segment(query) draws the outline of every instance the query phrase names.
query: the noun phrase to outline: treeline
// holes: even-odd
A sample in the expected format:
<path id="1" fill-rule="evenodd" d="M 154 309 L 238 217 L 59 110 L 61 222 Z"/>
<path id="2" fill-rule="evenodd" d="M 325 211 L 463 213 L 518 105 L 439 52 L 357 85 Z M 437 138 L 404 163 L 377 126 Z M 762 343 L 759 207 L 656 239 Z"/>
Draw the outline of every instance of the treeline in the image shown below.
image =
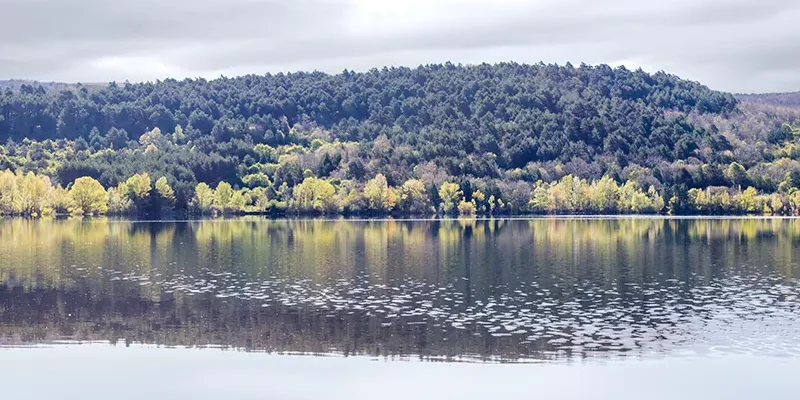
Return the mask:
<path id="1" fill-rule="evenodd" d="M 133 215 L 168 214 L 172 212 L 175 200 L 174 191 L 163 177 L 153 182 L 147 173 L 134 175 L 118 186 L 106 189 L 96 180 L 90 177 L 80 177 L 67 188 L 52 184 L 49 177 L 31 172 L 26 173 L 6 171 L 0 171 L 0 215 L 33 217 L 63 215 L 88 216 L 105 214 L 122 215 Z"/>
<path id="2" fill-rule="evenodd" d="M 357 182 L 307 177 L 291 189 L 284 184 L 278 190 L 268 187 L 234 189 L 228 182 L 221 182 L 213 188 L 202 182 L 195 187 L 189 203 L 188 214 L 214 216 L 252 214 L 293 215 L 474 216 L 537 214 L 734 214 L 800 215 L 800 190 L 794 188 L 785 193 L 759 194 L 752 186 L 742 191 L 719 187 L 690 190 L 683 195 L 675 193 L 666 201 L 653 186 L 644 190 L 631 180 L 621 186 L 608 176 L 592 182 L 569 175 L 550 183 L 540 181 L 533 184 L 520 182 L 502 196 L 495 197 L 468 183 L 464 187 L 454 182 L 445 182 L 438 186 L 431 186 L 418 179 L 410 179 L 398 187 L 389 186 L 385 176 L 379 174 L 361 186 Z M 130 215 L 171 216 L 175 210 L 175 193 L 165 176 L 153 181 L 147 173 L 136 174 L 115 187 L 104 188 L 101 183 L 90 177 L 81 177 L 67 188 L 52 185 L 48 176 L 0 171 L 0 215 L 33 217 L 59 215 Z"/>

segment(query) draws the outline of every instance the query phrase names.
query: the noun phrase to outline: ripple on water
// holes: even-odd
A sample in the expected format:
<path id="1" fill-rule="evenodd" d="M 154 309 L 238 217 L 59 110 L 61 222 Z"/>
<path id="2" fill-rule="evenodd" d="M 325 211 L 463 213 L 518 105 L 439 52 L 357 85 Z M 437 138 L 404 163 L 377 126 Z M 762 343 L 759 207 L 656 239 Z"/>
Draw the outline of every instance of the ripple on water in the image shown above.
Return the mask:
<path id="1" fill-rule="evenodd" d="M 534 282 L 513 290 L 497 286 L 495 294 L 483 299 L 474 299 L 474 293 L 463 294 L 455 286 L 456 282 L 444 286 L 431 284 L 407 278 L 387 284 L 371 284 L 370 276 L 333 280 L 324 285 L 305 279 L 295 280 L 274 276 L 259 282 L 251 281 L 244 274 L 207 272 L 201 277 L 181 275 L 166 277 L 116 273 L 112 280 L 137 282 L 154 286 L 167 293 L 181 293 L 188 295 L 210 294 L 222 299 L 259 302 L 263 308 L 303 309 L 330 318 L 379 318 L 381 328 L 414 330 L 414 326 L 441 330 L 445 338 L 457 338 L 461 335 L 506 341 L 514 345 L 521 357 L 556 357 L 563 354 L 591 356 L 612 356 L 635 352 L 642 355 L 669 352 L 685 354 L 736 353 L 743 352 L 782 355 L 800 355 L 800 346 L 794 338 L 800 337 L 800 283 L 756 275 L 733 276 L 713 281 L 689 284 L 674 279 L 658 283 L 614 285 L 602 288 L 588 282 L 572 285 L 569 296 L 560 296 Z"/>

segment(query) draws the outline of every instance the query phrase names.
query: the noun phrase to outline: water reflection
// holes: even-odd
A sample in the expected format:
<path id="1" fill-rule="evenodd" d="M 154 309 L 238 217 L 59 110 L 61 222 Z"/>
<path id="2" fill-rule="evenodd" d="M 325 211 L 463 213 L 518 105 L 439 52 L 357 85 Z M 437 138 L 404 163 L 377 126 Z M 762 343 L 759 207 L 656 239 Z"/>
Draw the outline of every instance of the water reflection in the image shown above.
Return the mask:
<path id="1" fill-rule="evenodd" d="M 36 343 L 68 339 L 197 346 L 220 345 L 253 351 L 357 354 L 452 359 L 456 358 L 518 360 L 663 354 L 682 351 L 800 354 L 794 338 L 800 336 L 800 286 L 796 278 L 800 221 L 776 219 L 691 220 L 650 219 L 595 220 L 565 219 L 458 221 L 276 221 L 245 219 L 241 220 L 164 223 L 141 223 L 106 221 L 0 221 L 0 339 L 8 343 Z"/>

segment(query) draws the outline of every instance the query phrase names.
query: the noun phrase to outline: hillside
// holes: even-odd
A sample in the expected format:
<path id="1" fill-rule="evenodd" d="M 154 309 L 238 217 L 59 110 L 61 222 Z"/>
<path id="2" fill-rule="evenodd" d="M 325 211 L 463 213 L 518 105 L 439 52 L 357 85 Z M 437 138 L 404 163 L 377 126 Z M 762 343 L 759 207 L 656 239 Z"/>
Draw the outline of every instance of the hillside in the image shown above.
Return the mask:
<path id="1" fill-rule="evenodd" d="M 755 94 L 739 94 L 735 95 L 736 98 L 744 102 L 756 103 L 775 106 L 796 108 L 800 108 L 800 92 L 792 92 L 788 93 L 777 93 Z"/>
<path id="2" fill-rule="evenodd" d="M 262 188 L 271 202 L 298 203 L 295 187 L 309 176 L 331 183 L 339 202 L 330 208 L 355 211 L 377 207 L 347 202 L 348 193 L 363 192 L 366 181 L 381 173 L 386 179 L 382 185 L 398 188 L 410 179 L 421 179 L 433 206 L 443 203 L 439 192 L 445 181 L 457 182 L 464 201 L 471 200 L 474 191 L 501 200 L 508 212 L 532 211 L 535 182 L 555 184 L 569 176 L 586 180 L 586 186 L 606 175 L 621 185 L 630 180 L 641 192 L 653 187 L 648 198 L 673 200 L 672 211 L 690 210 L 689 188 L 726 187 L 737 190 L 745 184 L 767 192 L 787 189 L 786 176 L 800 170 L 795 157 L 793 127 L 781 125 L 799 120 L 793 110 L 749 102 L 741 103 L 735 97 L 665 73 L 652 74 L 607 66 L 533 65 L 508 64 L 465 66 L 448 64 L 331 75 L 317 72 L 143 83 L 111 84 L 91 90 L 66 90 L 56 93 L 29 85 L 0 94 L 0 141 L 7 143 L 0 154 L 0 169 L 35 171 L 66 187 L 80 176 L 91 176 L 107 187 L 115 187 L 137 173 L 147 172 L 152 179 L 163 177 L 174 188 L 178 208 L 186 208 L 199 181 L 215 187 L 221 180 L 237 187 Z M 553 194 L 556 205 L 542 204 L 540 211 L 567 207 Z M 572 211 L 590 211 L 572 203 Z M 312 209 L 325 209 L 311 198 Z"/>

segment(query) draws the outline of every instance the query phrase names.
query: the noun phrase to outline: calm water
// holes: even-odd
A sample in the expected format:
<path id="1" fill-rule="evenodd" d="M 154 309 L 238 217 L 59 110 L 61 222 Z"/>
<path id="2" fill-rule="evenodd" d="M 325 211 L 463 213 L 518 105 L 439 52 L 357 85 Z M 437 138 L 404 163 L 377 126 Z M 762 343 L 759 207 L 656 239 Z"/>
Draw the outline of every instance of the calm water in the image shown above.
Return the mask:
<path id="1" fill-rule="evenodd" d="M 552 219 L 472 221 L 277 221 L 248 220 L 148 223 L 101 221 L 0 221 L 0 384 L 34 398 L 47 392 L 25 392 L 42 374 L 73 383 L 90 374 L 150 375 L 140 380 L 165 393 L 182 393 L 168 372 L 182 371 L 196 398 L 317 398 L 309 384 L 326 386 L 337 394 L 327 398 L 374 397 L 383 381 L 384 398 L 408 398 L 425 393 L 477 398 L 480 392 L 517 396 L 536 387 L 536 393 L 559 393 L 563 397 L 602 396 L 596 385 L 627 381 L 629 396 L 617 389 L 608 398 L 637 398 L 633 376 L 644 387 L 664 386 L 654 398 L 707 398 L 724 393 L 796 397 L 788 372 L 800 368 L 800 219 Z M 244 376 L 271 376 L 269 390 Z M 587 385 L 584 391 L 568 389 L 578 377 Z M 686 382 L 706 376 L 703 391 Z M 229 379 L 215 382 L 196 379 L 207 374 Z M 731 383 L 755 368 L 746 382 Z M 456 391 L 451 382 L 470 382 Z M 149 392 L 143 389 L 131 392 L 133 398 Z M 673 388 L 664 377 L 671 373 L 675 380 Z M 337 377 L 356 372 L 361 379 Z"/>

